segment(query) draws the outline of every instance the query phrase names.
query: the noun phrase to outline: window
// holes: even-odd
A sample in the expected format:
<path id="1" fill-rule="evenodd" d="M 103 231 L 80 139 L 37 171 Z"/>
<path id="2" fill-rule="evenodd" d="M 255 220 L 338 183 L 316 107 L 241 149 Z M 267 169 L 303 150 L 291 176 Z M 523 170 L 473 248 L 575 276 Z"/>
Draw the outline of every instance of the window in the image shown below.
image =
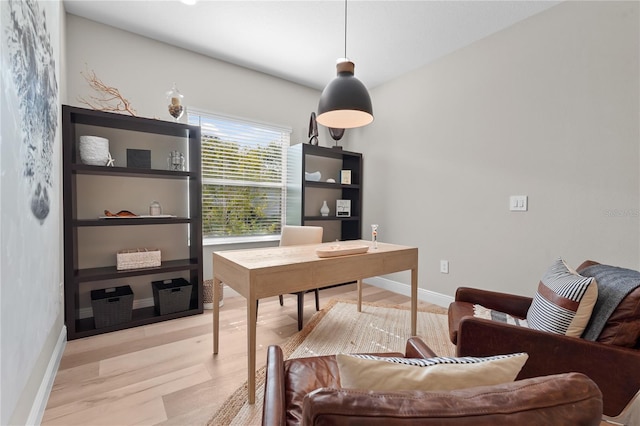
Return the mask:
<path id="1" fill-rule="evenodd" d="M 189 124 L 201 126 L 202 146 L 202 217 L 204 238 L 224 238 L 278 235 L 285 220 L 286 190 L 286 154 L 290 141 L 291 129 L 281 128 L 275 126 L 190 110 L 188 114 Z"/>

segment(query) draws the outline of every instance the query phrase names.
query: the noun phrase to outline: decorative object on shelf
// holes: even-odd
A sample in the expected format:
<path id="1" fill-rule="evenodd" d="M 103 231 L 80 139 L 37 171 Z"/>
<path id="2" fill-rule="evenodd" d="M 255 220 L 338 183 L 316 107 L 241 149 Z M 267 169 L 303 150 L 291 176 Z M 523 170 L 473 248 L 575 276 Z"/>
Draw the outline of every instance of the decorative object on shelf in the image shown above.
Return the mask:
<path id="1" fill-rule="evenodd" d="M 117 213 L 112 213 L 108 210 L 104 210 L 104 213 L 105 217 L 135 217 L 139 216 L 127 210 L 122 210 Z"/>
<path id="2" fill-rule="evenodd" d="M 172 89 L 167 92 L 167 98 L 169 103 L 168 108 L 169 114 L 174 118 L 176 122 L 181 118 L 184 112 L 184 107 L 182 104 L 184 96 L 179 92 L 174 82 Z"/>
<path id="3" fill-rule="evenodd" d="M 371 226 L 372 232 L 372 236 L 373 248 L 376 249 L 377 249 L 377 236 L 378 224 L 372 224 Z"/>
<path id="4" fill-rule="evenodd" d="M 126 112 L 135 117 L 137 111 L 132 107 L 130 102 L 121 94 L 117 88 L 105 84 L 98 78 L 93 70 L 81 74 L 87 81 L 92 89 L 99 92 L 100 96 L 89 96 L 89 98 L 79 97 L 77 98 L 79 102 L 95 110 L 109 112 L 116 112 L 121 113 Z M 115 101 L 115 105 L 111 104 Z"/>
<path id="5" fill-rule="evenodd" d="M 138 215 L 126 210 L 123 210 L 119 212 L 114 214 L 107 210 L 104 210 L 104 216 L 99 216 L 99 219 L 136 219 L 159 218 L 176 218 L 176 215 L 166 214 L 158 213 L 160 214 Z M 151 205 L 150 210 L 151 212 Z"/>
<path id="6" fill-rule="evenodd" d="M 176 150 L 177 151 L 171 151 L 168 156 L 167 161 L 168 169 L 174 171 L 185 171 L 185 159 L 184 154 Z"/>
<path id="7" fill-rule="evenodd" d="M 342 129 L 360 127 L 370 124 L 373 120 L 373 113 L 371 100 L 365 85 L 354 76 L 354 63 L 347 58 L 346 50 L 347 42 L 347 0 L 345 0 L 345 51 L 344 58 L 339 59 L 337 65 L 337 76 L 324 89 L 319 100 L 317 122 L 329 128 Z"/>
<path id="8" fill-rule="evenodd" d="M 351 200 L 339 199 L 340 200 L 336 200 L 336 216 L 339 217 L 350 217 L 351 215 Z"/>
<path id="9" fill-rule="evenodd" d="M 149 215 L 153 216 L 157 216 L 162 215 L 162 208 L 159 202 L 154 200 L 150 205 L 149 208 Z"/>
<path id="10" fill-rule="evenodd" d="M 131 168 L 150 169 L 151 167 L 151 150 L 131 149 L 126 149 L 127 159 L 127 167 Z"/>
<path id="11" fill-rule="evenodd" d="M 108 156 L 108 160 L 106 166 L 109 167 L 114 167 L 115 165 L 115 160 L 111 155 L 109 152 Z"/>
<path id="12" fill-rule="evenodd" d="M 337 149 L 341 149 L 343 148 L 336 143 L 343 137 L 343 136 L 345 132 L 345 129 L 340 129 L 329 127 L 329 132 L 332 138 L 335 142 L 335 144 L 332 148 Z"/>
<path id="13" fill-rule="evenodd" d="M 351 184 L 351 170 L 341 170 L 340 174 L 340 178 L 341 184 L 347 184 L 347 185 Z"/>
<path id="14" fill-rule="evenodd" d="M 84 135 L 79 137 L 79 147 L 80 159 L 83 164 L 99 166 L 106 166 L 110 159 L 109 146 L 109 140 L 105 138 L 97 136 Z"/>
<path id="15" fill-rule="evenodd" d="M 317 172 L 305 172 L 305 180 L 308 181 L 312 181 L 316 182 L 320 181 L 321 177 L 321 172 L 319 171 L 315 171 Z"/>
<path id="16" fill-rule="evenodd" d="M 328 183 L 336 183 L 335 179 L 331 178 L 329 178 L 325 181 Z"/>
<path id="17" fill-rule="evenodd" d="M 309 130 L 308 135 L 310 139 L 309 140 L 309 144 L 314 145 L 318 145 L 318 130 L 317 125 L 316 116 L 315 112 L 312 112 L 310 117 Z"/>
<path id="18" fill-rule="evenodd" d="M 117 266 L 117 270 L 123 270 L 143 268 L 158 267 L 161 265 L 161 250 L 154 248 L 138 248 L 132 249 L 119 250 L 116 254 Z"/>
<path id="19" fill-rule="evenodd" d="M 324 203 L 323 204 L 320 210 L 321 215 L 324 216 L 328 216 L 330 212 L 330 210 L 327 204 L 326 200 L 322 202 Z"/>

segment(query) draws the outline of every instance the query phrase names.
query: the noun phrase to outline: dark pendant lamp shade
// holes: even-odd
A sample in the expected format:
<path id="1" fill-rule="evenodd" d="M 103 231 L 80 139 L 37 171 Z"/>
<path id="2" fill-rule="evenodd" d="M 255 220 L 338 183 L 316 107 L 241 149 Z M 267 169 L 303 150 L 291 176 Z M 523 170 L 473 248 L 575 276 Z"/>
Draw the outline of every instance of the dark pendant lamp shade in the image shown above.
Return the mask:
<path id="1" fill-rule="evenodd" d="M 327 127 L 339 129 L 355 128 L 370 124 L 373 120 L 372 103 L 366 87 L 354 75 L 354 63 L 348 60 L 337 63 L 337 76 L 326 86 L 321 95 L 319 102 L 317 114 L 317 122 Z"/>

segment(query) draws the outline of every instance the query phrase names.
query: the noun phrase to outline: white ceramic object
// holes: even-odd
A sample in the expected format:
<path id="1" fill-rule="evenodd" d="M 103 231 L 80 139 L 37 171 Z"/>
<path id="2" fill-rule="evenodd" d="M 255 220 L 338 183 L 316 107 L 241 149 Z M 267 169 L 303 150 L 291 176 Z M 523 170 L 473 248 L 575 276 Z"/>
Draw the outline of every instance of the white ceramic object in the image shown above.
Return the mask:
<path id="1" fill-rule="evenodd" d="M 309 181 L 313 181 L 317 182 L 320 181 L 321 177 L 321 172 L 317 171 L 315 172 L 305 172 L 305 180 Z"/>
<path id="2" fill-rule="evenodd" d="M 106 166 L 109 160 L 109 140 L 105 138 L 97 136 L 88 136 L 80 136 L 79 147 L 80 159 L 83 164 L 99 166 Z"/>
<path id="3" fill-rule="evenodd" d="M 321 215 L 324 216 L 328 216 L 330 210 L 327 204 L 326 200 L 322 202 L 324 203 L 323 204 L 320 210 Z"/>

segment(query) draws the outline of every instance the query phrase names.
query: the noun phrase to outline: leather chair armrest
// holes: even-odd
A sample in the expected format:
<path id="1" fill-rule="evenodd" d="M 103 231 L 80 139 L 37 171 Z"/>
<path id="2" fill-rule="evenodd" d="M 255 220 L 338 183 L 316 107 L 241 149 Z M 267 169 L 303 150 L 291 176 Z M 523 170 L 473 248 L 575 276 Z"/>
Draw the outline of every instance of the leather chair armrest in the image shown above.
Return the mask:
<path id="1" fill-rule="evenodd" d="M 285 397 L 284 357 L 281 348 L 275 345 L 268 346 L 267 358 L 263 410 L 262 424 L 269 426 L 280 426 L 285 425 L 286 416 Z"/>
<path id="2" fill-rule="evenodd" d="M 473 288 L 465 287 L 459 287 L 456 292 L 455 297 L 455 301 L 466 302 L 474 304 L 479 304 L 487 308 L 506 313 L 518 317 L 525 318 L 533 299 L 528 297 Z"/>
<path id="3" fill-rule="evenodd" d="M 640 351 L 593 342 L 578 338 L 544 332 L 473 317 L 464 317 L 460 323 L 456 350 L 458 356 L 489 356 L 499 354 L 526 352 L 529 358 L 519 374 L 518 379 L 570 372 L 579 372 L 585 374 L 595 382 L 603 393 L 604 413 L 609 416 L 617 416 L 638 391 L 640 384 Z"/>
<path id="4" fill-rule="evenodd" d="M 427 346 L 425 342 L 418 337 L 412 337 L 407 340 L 405 354 L 405 358 L 424 358 L 422 359 L 437 357 L 437 355 Z"/>
<path id="5" fill-rule="evenodd" d="M 553 425 L 599 425 L 602 413 L 601 393 L 593 381 L 581 374 L 573 373 L 559 376 L 540 377 L 498 385 L 439 392 L 415 391 L 388 392 L 344 389 L 320 388 L 308 394 L 304 399 L 302 425 L 324 424 L 340 425 L 355 424 L 380 425 L 386 426 L 399 424 L 432 426 L 450 424 L 484 426 L 500 424 L 533 425 L 550 424 L 548 419 L 553 419 Z"/>

